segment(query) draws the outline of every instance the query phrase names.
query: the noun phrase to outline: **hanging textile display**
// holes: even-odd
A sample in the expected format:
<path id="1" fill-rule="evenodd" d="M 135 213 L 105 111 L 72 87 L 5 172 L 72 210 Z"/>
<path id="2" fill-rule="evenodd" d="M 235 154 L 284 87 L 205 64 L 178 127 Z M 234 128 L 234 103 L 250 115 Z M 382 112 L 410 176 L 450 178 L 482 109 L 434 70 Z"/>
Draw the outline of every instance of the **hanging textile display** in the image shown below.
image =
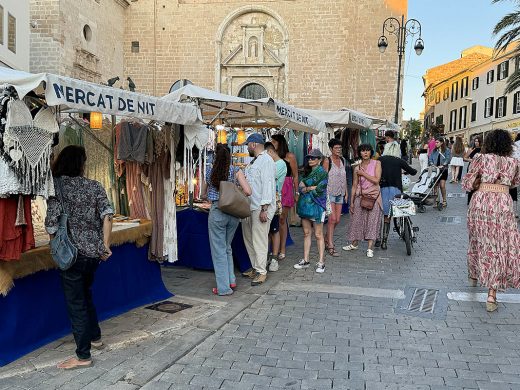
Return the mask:
<path id="1" fill-rule="evenodd" d="M 180 141 L 180 135 L 179 126 L 172 127 L 168 126 L 164 128 L 165 134 L 165 142 L 170 151 L 170 158 L 171 162 L 169 168 L 169 175 L 164 177 L 164 222 L 163 253 L 170 263 L 175 263 L 178 259 L 177 232 L 175 188 L 176 188 L 177 176 L 176 150 Z"/>
<path id="2" fill-rule="evenodd" d="M 188 185 L 188 189 L 190 193 L 194 193 L 196 182 L 201 183 L 203 179 L 202 172 L 205 171 L 205 166 L 206 146 L 209 141 L 208 128 L 202 124 L 198 126 L 185 126 L 184 130 L 185 136 L 185 140 L 184 177 Z M 194 146 L 199 150 L 198 158 L 194 158 L 193 151 Z M 200 199 L 200 186 L 199 188 L 199 193 L 193 195 Z"/>
<path id="3" fill-rule="evenodd" d="M 164 260 L 164 242 L 165 220 L 164 222 L 166 204 L 165 191 L 165 181 L 170 178 L 170 151 L 166 144 L 165 132 L 154 128 L 151 132 L 153 140 L 154 150 L 153 162 L 148 168 L 148 176 L 152 191 L 150 192 L 151 198 L 151 217 L 153 226 L 150 247 L 150 254 L 152 259 Z M 173 198 L 169 202 L 174 203 Z"/>
<path id="4" fill-rule="evenodd" d="M 83 140 L 87 158 L 84 175 L 88 178 L 100 182 L 106 191 L 110 202 L 114 204 L 115 202 L 113 194 L 113 190 L 115 186 L 115 179 L 113 159 L 111 152 L 108 148 L 102 146 L 100 142 L 109 147 L 112 145 L 112 133 L 110 125 L 105 125 L 102 129 L 96 130 L 92 134 L 86 130 L 83 135 Z"/>
<path id="5" fill-rule="evenodd" d="M 360 130 L 360 143 L 363 144 L 367 144 L 371 145 L 374 151 L 376 151 L 376 146 L 377 142 L 375 133 L 373 130 L 369 129 L 363 129 L 365 130 Z"/>
<path id="6" fill-rule="evenodd" d="M 50 107 L 41 109 L 33 119 L 30 110 L 22 100 L 11 100 L 8 104 L 8 109 L 5 130 L 3 134 L 3 158 L 15 175 L 17 180 L 20 185 L 18 191 L 13 193 L 37 194 L 47 198 L 55 194 L 50 166 L 50 161 L 54 136 L 60 131 L 55 118 L 54 110 Z M 5 166 L 3 170 L 5 175 Z"/>
<path id="7" fill-rule="evenodd" d="M 34 248 L 35 244 L 31 214 L 31 201 L 30 196 L 23 196 L 12 196 L 8 198 L 0 198 L 0 260 L 5 261 L 10 261 L 19 260 L 22 253 Z"/>

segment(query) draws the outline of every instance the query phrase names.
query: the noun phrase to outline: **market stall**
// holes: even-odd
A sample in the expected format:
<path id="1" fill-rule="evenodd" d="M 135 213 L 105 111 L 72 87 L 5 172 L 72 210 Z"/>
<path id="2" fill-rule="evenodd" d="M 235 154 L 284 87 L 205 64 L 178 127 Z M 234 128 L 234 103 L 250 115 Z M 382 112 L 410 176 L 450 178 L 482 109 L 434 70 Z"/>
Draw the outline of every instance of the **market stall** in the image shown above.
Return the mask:
<path id="1" fill-rule="evenodd" d="M 4 119 L 0 130 L 0 213 L 2 217 L 2 228 L 0 232 L 0 338 L 0 367 L 32 350 L 69 332 L 69 325 L 58 273 L 51 258 L 48 246 L 35 240 L 32 197 L 39 195 L 43 200 L 55 194 L 49 164 L 57 136 L 64 134 L 60 126 L 65 110 L 74 110 L 75 116 L 68 115 L 67 119 L 78 125 L 80 132 L 87 129 L 77 112 L 95 112 L 134 119 L 120 123 L 123 138 L 128 131 L 135 135 L 146 131 L 146 140 L 155 140 L 153 136 L 172 135 L 171 127 L 164 126 L 164 122 L 192 125 L 200 124 L 200 115 L 197 107 L 163 101 L 153 97 L 50 74 L 33 74 L 0 68 L 1 114 Z M 100 265 L 93 288 L 93 294 L 100 319 L 105 319 L 139 306 L 171 296 L 162 282 L 159 263 L 147 260 L 154 251 L 176 258 L 175 220 L 174 181 L 161 169 L 170 156 L 162 153 L 175 141 L 171 137 L 161 143 L 152 143 L 154 159 L 149 160 L 148 176 L 161 190 L 146 203 L 151 205 L 142 216 L 133 203 L 130 208 L 133 221 L 122 218 L 114 224 L 111 242 L 113 256 Z M 134 167 L 132 158 L 122 157 L 112 148 L 117 144 L 105 145 L 96 138 L 101 146 L 113 153 L 119 165 L 128 164 L 125 168 L 131 171 Z M 128 187 L 120 187 L 113 198 L 114 205 L 120 206 L 117 192 L 129 192 Z M 154 132 L 142 120 L 151 121 L 161 128 Z M 166 221 L 156 217 L 168 211 L 174 217 Z M 67 135 L 72 135 L 70 127 L 66 127 Z"/>
<path id="2" fill-rule="evenodd" d="M 161 99 L 196 106 L 200 109 L 204 123 L 215 131 L 215 136 L 210 136 L 211 142 L 215 137 L 219 143 L 227 143 L 231 148 L 235 165 L 244 166 L 248 160 L 247 149 L 240 144 L 245 140 L 245 132 L 269 132 L 273 129 L 290 129 L 315 135 L 328 134 L 329 130 L 327 123 L 310 115 L 309 111 L 291 106 L 271 98 L 253 100 L 227 95 L 192 85 L 187 85 Z M 199 226 L 207 226 L 208 214 L 202 209 L 210 207 L 196 202 L 200 194 L 192 183 L 204 180 L 202 173 L 207 163 L 206 155 L 212 151 L 203 147 L 204 142 L 199 142 L 198 148 L 203 157 L 187 163 L 186 167 L 195 166 L 185 179 L 188 187 L 186 191 L 194 194 L 196 208 L 191 207 L 178 215 L 178 231 L 183 240 L 179 240 L 179 261 L 174 264 L 203 269 L 212 269 L 207 228 L 203 230 Z M 251 265 L 243 243 L 241 229 L 237 229 L 233 243 L 234 261 L 241 271 L 248 269 Z M 190 160 L 193 143 L 186 142 L 188 146 L 185 152 Z M 198 132 L 186 126 L 186 131 L 190 134 Z M 292 245 L 292 239 L 288 234 L 287 245 Z M 201 137 L 191 135 L 187 138 L 196 140 Z"/>

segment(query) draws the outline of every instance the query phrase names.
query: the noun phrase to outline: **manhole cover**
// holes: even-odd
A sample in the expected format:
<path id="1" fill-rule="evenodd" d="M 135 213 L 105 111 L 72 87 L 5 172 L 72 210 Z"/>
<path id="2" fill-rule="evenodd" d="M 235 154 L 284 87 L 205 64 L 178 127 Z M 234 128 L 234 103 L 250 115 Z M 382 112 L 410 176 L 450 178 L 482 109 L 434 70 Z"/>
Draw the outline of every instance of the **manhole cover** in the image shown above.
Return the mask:
<path id="1" fill-rule="evenodd" d="M 461 222 L 461 217 L 453 216 L 444 216 L 439 218 L 439 222 L 441 223 L 448 224 L 460 224 Z"/>
<path id="2" fill-rule="evenodd" d="M 435 306 L 436 301 L 439 291 L 434 289 L 427 289 L 417 288 L 414 292 L 411 300 L 408 306 L 408 310 L 413 312 L 428 313 L 433 313 Z"/>
<path id="3" fill-rule="evenodd" d="M 168 301 L 164 301 L 150 306 L 147 306 L 146 309 L 158 311 L 172 314 L 186 309 L 192 308 L 193 306 L 191 305 L 180 303 Z"/>
<path id="4" fill-rule="evenodd" d="M 412 316 L 435 319 L 445 319 L 448 305 L 448 301 L 446 293 L 443 289 L 420 287 L 409 287 L 405 289 L 405 298 L 399 302 L 394 311 L 405 315 Z"/>
<path id="5" fill-rule="evenodd" d="M 449 198 L 465 198 L 466 194 L 464 193 L 448 193 L 447 196 Z"/>

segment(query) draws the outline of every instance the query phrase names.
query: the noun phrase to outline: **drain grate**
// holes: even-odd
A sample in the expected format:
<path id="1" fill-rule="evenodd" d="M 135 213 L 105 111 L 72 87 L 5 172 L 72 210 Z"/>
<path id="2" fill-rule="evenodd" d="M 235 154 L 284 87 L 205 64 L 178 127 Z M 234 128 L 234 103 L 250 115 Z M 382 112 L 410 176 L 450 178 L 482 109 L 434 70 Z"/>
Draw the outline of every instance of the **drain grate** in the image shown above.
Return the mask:
<path id="1" fill-rule="evenodd" d="M 407 287 L 405 290 L 405 298 L 398 302 L 394 310 L 394 312 L 410 316 L 434 319 L 445 319 L 448 306 L 448 302 L 446 292 L 444 289 L 432 287 Z"/>
<path id="2" fill-rule="evenodd" d="M 416 288 L 414 292 L 411 300 L 408 307 L 408 310 L 413 312 L 428 313 L 433 313 L 439 290 L 430 289 Z"/>
<path id="3" fill-rule="evenodd" d="M 447 196 L 449 198 L 465 198 L 466 194 L 464 193 L 448 193 Z"/>
<path id="4" fill-rule="evenodd" d="M 171 314 L 176 313 L 183 310 L 188 309 L 194 307 L 191 305 L 168 301 L 164 301 L 150 306 L 145 307 L 146 309 L 158 311 L 167 313 Z"/>
<path id="5" fill-rule="evenodd" d="M 443 216 L 439 218 L 439 222 L 441 223 L 448 224 L 460 224 L 461 222 L 461 217 L 453 216 Z"/>

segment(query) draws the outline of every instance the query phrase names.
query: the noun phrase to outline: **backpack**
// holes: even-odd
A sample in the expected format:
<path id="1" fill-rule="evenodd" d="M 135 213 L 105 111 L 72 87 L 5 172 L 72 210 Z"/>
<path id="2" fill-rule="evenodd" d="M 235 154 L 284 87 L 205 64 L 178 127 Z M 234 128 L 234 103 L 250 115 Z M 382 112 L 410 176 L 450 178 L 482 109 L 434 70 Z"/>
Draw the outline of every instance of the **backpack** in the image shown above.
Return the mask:
<path id="1" fill-rule="evenodd" d="M 328 168 L 328 172 L 330 172 L 333 163 L 331 157 L 328 157 L 329 166 Z M 340 157 L 340 158 L 346 168 L 347 163 L 346 165 L 346 159 L 344 157 Z"/>

